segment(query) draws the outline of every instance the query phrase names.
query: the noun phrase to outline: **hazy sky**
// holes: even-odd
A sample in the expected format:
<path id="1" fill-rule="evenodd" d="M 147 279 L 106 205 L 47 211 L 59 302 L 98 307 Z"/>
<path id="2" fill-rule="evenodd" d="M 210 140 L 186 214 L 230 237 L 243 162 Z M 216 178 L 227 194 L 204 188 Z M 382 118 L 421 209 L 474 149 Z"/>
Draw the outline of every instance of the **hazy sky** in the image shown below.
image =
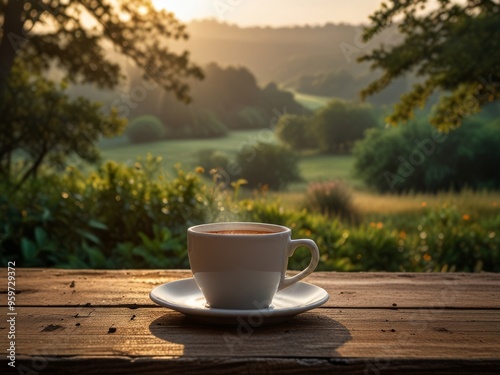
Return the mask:
<path id="1" fill-rule="evenodd" d="M 348 1 L 342 0 L 152 0 L 156 5 L 163 7 L 175 13 L 180 20 L 185 21 L 202 18 L 216 18 L 220 20 L 244 26 L 261 25 L 279 26 L 288 25 L 302 25 L 306 24 L 315 25 L 330 22 L 336 23 L 343 22 L 359 24 L 368 22 L 368 16 L 378 9 L 382 0 L 352 0 Z"/>

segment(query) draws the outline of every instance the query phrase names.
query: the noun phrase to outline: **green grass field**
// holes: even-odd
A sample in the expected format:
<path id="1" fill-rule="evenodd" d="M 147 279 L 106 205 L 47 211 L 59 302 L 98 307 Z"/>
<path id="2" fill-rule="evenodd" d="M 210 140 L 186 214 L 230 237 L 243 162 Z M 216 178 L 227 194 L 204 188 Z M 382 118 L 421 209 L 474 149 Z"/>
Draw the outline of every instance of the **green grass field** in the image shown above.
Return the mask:
<path id="1" fill-rule="evenodd" d="M 186 168 L 195 168 L 198 162 L 198 154 L 201 150 L 210 149 L 218 150 L 231 156 L 235 156 L 239 149 L 258 140 L 269 140 L 276 141 L 273 133 L 268 129 L 259 130 L 231 132 L 229 135 L 223 138 L 205 139 L 170 140 L 143 144 L 130 144 L 125 142 L 115 145 L 108 145 L 101 148 L 102 155 L 104 160 L 114 160 L 118 162 L 133 163 L 139 155 L 145 156 L 149 153 L 155 156 L 161 156 L 163 160 L 163 167 L 167 170 L 171 170 L 175 164 L 180 163 Z"/>
<path id="2" fill-rule="evenodd" d="M 102 155 L 104 160 L 113 160 L 124 163 L 135 163 L 137 156 L 145 156 L 149 153 L 155 156 L 161 156 L 164 169 L 170 171 L 178 162 L 186 169 L 195 168 L 199 162 L 198 154 L 201 150 L 212 149 L 223 152 L 231 157 L 235 157 L 240 149 L 258 140 L 278 142 L 270 130 L 259 130 L 232 132 L 226 137 L 214 139 L 176 140 L 134 145 L 127 142 L 123 142 L 112 144 L 102 147 Z M 341 179 L 353 186 L 361 186 L 360 181 L 353 178 L 351 173 L 354 160 L 353 156 L 337 156 L 309 154 L 302 156 L 298 166 L 304 181 L 291 186 L 289 191 L 303 191 L 309 181 Z"/>
<path id="3" fill-rule="evenodd" d="M 341 179 L 354 188 L 354 202 L 360 212 L 376 215 L 420 214 L 422 207 L 436 207 L 444 205 L 459 207 L 465 213 L 472 213 L 476 214 L 498 212 L 500 208 L 500 193 L 494 192 L 473 192 L 429 194 L 381 195 L 373 192 L 359 180 L 352 175 L 354 160 L 352 156 L 336 156 L 316 154 L 306 154 L 301 157 L 299 168 L 303 181 L 292 185 L 284 192 L 270 194 L 270 199 L 281 199 L 286 206 L 298 206 L 302 200 L 308 183 L 314 181 Z M 125 141 L 113 142 L 101 147 L 103 159 L 132 164 L 139 155 L 145 156 L 149 153 L 155 156 L 161 156 L 164 169 L 171 172 L 175 164 L 180 163 L 184 169 L 194 169 L 199 163 L 198 152 L 205 149 L 215 149 L 234 157 L 239 149 L 258 140 L 275 141 L 274 135 L 269 129 L 265 130 L 231 132 L 227 137 L 215 139 L 175 140 L 136 145 L 132 145 Z"/>

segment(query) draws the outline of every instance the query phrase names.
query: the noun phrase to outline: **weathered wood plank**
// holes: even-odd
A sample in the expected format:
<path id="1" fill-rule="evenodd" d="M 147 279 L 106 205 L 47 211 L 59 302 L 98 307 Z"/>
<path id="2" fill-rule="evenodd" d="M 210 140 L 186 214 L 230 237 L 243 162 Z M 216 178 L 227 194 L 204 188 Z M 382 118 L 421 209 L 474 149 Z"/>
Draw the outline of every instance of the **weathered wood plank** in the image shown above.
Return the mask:
<path id="1" fill-rule="evenodd" d="M 426 359 L 439 359 L 459 362 L 465 360 L 489 360 L 500 361 L 500 314 L 496 311 L 487 310 L 409 309 L 393 310 L 387 309 L 345 309 L 321 308 L 302 314 L 285 323 L 267 327 L 253 327 L 247 324 L 236 327 L 215 327 L 198 324 L 178 313 L 165 308 L 140 308 L 136 309 L 104 307 L 100 308 L 68 307 L 19 307 L 16 322 L 16 351 L 18 356 L 82 357 L 94 357 L 113 356 L 133 358 L 146 357 L 198 358 L 202 357 L 283 358 L 370 358 L 377 361 L 384 359 L 413 359 L 417 362 Z M 7 324 L 4 320 L 0 325 L 0 332 L 6 332 Z M 6 347 L 6 335 L 1 335 L 1 347 Z"/>
<path id="2" fill-rule="evenodd" d="M 393 308 L 395 303 L 398 308 L 418 308 L 422 307 L 435 308 L 447 307 L 454 308 L 493 308 L 500 309 L 500 274 L 426 273 L 350 273 L 316 272 L 305 280 L 324 288 L 330 293 L 331 298 L 325 307 Z M 192 276 L 190 270 L 142 270 L 104 271 L 45 269 L 20 269 L 16 271 L 18 293 L 16 302 L 20 306 L 73 306 L 89 304 L 95 306 L 154 306 L 148 296 L 151 289 L 163 283 Z M 0 293 L 6 293 L 6 283 L 1 283 Z M 6 269 L 1 269 L 0 277 L 6 280 Z M 5 306 L 5 299 L 0 302 Z"/>
<path id="3" fill-rule="evenodd" d="M 485 308 L 500 308 L 500 274 L 492 274 L 390 273 L 350 273 L 316 272 L 305 280 L 322 287 L 330 293 L 331 298 L 326 307 L 383 307 L 392 308 L 395 303 L 399 308 L 424 307 Z M 154 270 L 150 271 L 136 270 L 112 271 L 17 269 L 17 304 L 23 306 L 73 306 L 90 304 L 96 306 L 111 305 L 109 306 L 124 305 L 153 306 L 148 294 L 156 285 L 191 276 L 190 270 Z M 0 293 L 5 293 L 6 285 L 0 283 Z M 1 274 L 6 275 L 6 270 L 2 269 Z"/>
<path id="4" fill-rule="evenodd" d="M 288 374 L 299 373 L 430 373 L 497 373 L 500 366 L 500 274 L 451 274 L 315 273 L 307 281 L 325 288 L 332 296 L 328 304 L 279 325 L 268 327 L 213 327 L 198 324 L 178 313 L 155 305 L 148 298 L 149 292 L 155 285 L 191 276 L 190 270 L 146 271 L 141 270 L 107 271 L 16 269 L 17 304 L 16 329 L 17 364 L 26 366 L 24 373 L 77 373 L 94 374 L 105 373 L 136 374 L 171 373 L 190 374 L 209 373 L 228 374 L 244 372 Z M 0 347 L 7 347 L 7 321 L 0 323 Z M 1 357 L 0 366 L 6 369 L 6 357 Z M 6 293 L 6 284 L 0 284 L 0 293 Z M 6 269 L 1 269 L 0 276 L 6 280 Z"/>
<path id="5" fill-rule="evenodd" d="M 395 359 L 376 361 L 362 358 L 346 359 L 342 358 L 324 359 L 282 358 L 210 358 L 206 357 L 192 358 L 148 358 L 134 359 L 123 357 L 99 358 L 88 358 L 82 357 L 60 358 L 49 357 L 45 358 L 37 358 L 35 363 L 31 358 L 19 360 L 18 367 L 23 365 L 25 370 L 39 369 L 33 372 L 24 372 L 29 374 L 48 373 L 55 375 L 79 374 L 92 375 L 116 373 L 122 375 L 150 375 L 157 374 L 202 375 L 213 374 L 222 375 L 245 374 L 270 374 L 283 375 L 306 374 L 371 374 L 389 375 L 412 374 L 420 374 L 424 375 L 433 374 L 441 375 L 474 374 L 497 375 L 500 364 L 500 360 L 427 360 L 424 364 L 413 360 Z M 7 371 L 7 373 L 18 374 L 18 371 Z"/>

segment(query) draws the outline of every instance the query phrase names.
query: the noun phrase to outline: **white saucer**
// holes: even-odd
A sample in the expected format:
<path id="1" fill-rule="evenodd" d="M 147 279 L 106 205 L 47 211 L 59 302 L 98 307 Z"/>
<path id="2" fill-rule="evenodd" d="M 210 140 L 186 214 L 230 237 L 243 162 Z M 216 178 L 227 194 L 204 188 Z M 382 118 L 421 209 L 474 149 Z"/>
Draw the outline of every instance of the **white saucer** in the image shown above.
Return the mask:
<path id="1" fill-rule="evenodd" d="M 218 309 L 207 306 L 205 298 L 192 277 L 160 285 L 150 292 L 150 299 L 158 304 L 175 310 L 203 323 L 223 325 L 232 325 L 245 324 L 255 327 L 277 323 L 288 320 L 296 315 L 324 304 L 329 298 L 328 293 L 320 287 L 304 282 L 299 282 L 278 292 L 274 298 L 272 304 L 269 308 L 249 310 Z"/>

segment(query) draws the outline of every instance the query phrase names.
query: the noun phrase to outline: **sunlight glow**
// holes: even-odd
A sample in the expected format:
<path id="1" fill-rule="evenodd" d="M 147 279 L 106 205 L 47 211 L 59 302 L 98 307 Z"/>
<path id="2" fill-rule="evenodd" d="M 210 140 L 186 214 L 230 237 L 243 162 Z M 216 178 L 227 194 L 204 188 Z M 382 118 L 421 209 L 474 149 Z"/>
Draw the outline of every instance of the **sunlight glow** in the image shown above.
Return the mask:
<path id="1" fill-rule="evenodd" d="M 183 21 L 190 21 L 197 18 L 203 18 L 213 16 L 211 13 L 211 1 L 195 0 L 152 0 L 155 7 L 159 9 L 164 9 L 175 14 L 177 18 Z"/>

